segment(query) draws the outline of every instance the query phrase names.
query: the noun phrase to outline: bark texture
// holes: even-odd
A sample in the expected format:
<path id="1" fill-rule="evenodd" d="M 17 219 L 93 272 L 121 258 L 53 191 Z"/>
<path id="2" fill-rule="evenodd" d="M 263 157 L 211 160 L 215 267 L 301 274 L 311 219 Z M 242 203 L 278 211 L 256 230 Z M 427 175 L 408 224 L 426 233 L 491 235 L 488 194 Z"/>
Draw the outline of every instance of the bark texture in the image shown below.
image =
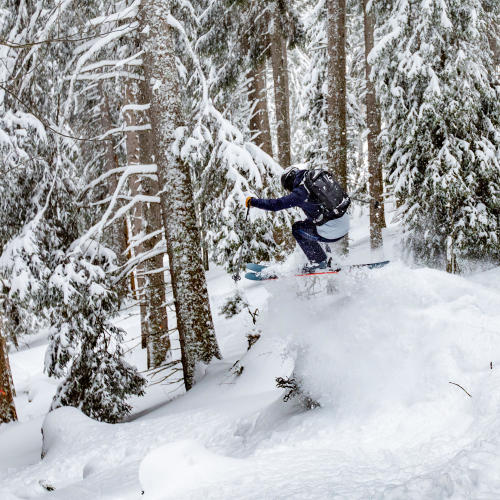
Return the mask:
<path id="1" fill-rule="evenodd" d="M 214 330 L 201 254 L 200 233 L 197 223 L 189 167 L 174 155 L 172 147 L 177 129 L 181 124 L 179 84 L 175 61 L 173 33 L 169 24 L 170 2 L 163 0 L 144 0 L 140 9 L 141 32 L 145 33 L 142 46 L 145 51 L 145 74 L 151 93 L 151 121 L 159 183 L 161 188 L 161 207 L 166 236 L 170 272 L 173 290 L 180 343 L 185 387 L 188 391 L 193 386 L 196 363 L 200 361 L 207 363 L 214 357 L 221 358 Z"/>
<path id="2" fill-rule="evenodd" d="M 343 188 L 347 191 L 347 130 L 346 107 L 346 52 L 345 48 L 346 28 L 346 5 L 345 0 L 327 0 L 327 11 L 328 67 L 328 158 L 331 171 Z M 343 238 L 339 245 L 345 254 L 348 250 L 348 238 Z"/>
<path id="3" fill-rule="evenodd" d="M 271 133 L 270 128 L 267 99 L 266 66 L 266 60 L 263 59 L 257 63 L 255 68 L 251 70 L 249 75 L 250 79 L 250 91 L 248 95 L 250 101 L 253 108 L 253 113 L 250 119 L 250 130 L 255 137 L 254 142 L 264 151 L 271 156 L 273 155 Z"/>
<path id="4" fill-rule="evenodd" d="M 346 115 L 346 55 L 345 51 L 346 15 L 346 9 L 345 0 L 327 0 L 328 32 L 328 153 L 331 170 L 343 187 L 347 189 L 347 138 Z"/>
<path id="5" fill-rule="evenodd" d="M 2 325 L 2 320 L 0 317 L 0 423 L 6 423 L 17 420 L 17 414 L 14 402 L 15 393 L 12 378 L 6 343 L 5 339 L 1 331 Z"/>
<path id="6" fill-rule="evenodd" d="M 271 59 L 273 74 L 276 116 L 277 136 L 278 161 L 283 168 L 287 168 L 291 163 L 291 153 L 289 95 L 289 85 L 287 55 L 287 42 L 282 24 L 282 18 L 279 8 L 275 4 L 272 14 L 271 51 Z"/>
<path id="7" fill-rule="evenodd" d="M 126 143 L 127 165 L 140 165 L 140 151 L 139 132 L 132 129 L 140 124 L 137 118 L 137 112 L 127 109 L 123 113 L 126 126 L 129 129 L 126 133 Z M 146 343 L 146 338 L 143 331 L 143 326 L 146 320 L 147 313 L 145 308 L 144 291 L 144 284 L 142 264 L 139 264 L 132 272 L 135 298 L 140 305 L 142 346 L 145 347 Z M 131 232 L 130 243 L 141 236 L 143 232 L 143 224 L 142 203 L 137 203 L 134 207 L 130 215 L 130 226 Z M 138 103 L 138 96 L 139 94 L 137 81 L 129 80 L 126 85 L 124 104 L 130 106 Z M 129 188 L 132 196 L 142 195 L 141 176 L 136 174 L 129 177 Z M 142 245 L 131 247 L 130 256 L 134 257 L 142 252 Z"/>
<path id="8" fill-rule="evenodd" d="M 119 263 L 123 264 L 126 259 L 126 251 L 128 244 L 127 232 L 125 223 L 119 220 L 114 223 L 112 227 L 112 241 L 113 249 L 118 256 Z M 102 80 L 98 84 L 98 88 L 101 99 L 100 111 L 101 117 L 101 125 L 103 133 L 108 132 L 113 126 L 110 110 L 108 96 L 104 88 Z M 104 158 L 106 172 L 119 167 L 118 160 L 115 150 L 115 141 L 111 138 L 105 142 Z M 116 174 L 109 177 L 108 186 L 108 195 L 111 196 L 116 190 L 118 179 Z M 117 204 L 117 208 L 120 206 Z"/>
<path id="9" fill-rule="evenodd" d="M 366 92 L 366 106 L 368 134 L 367 138 L 368 146 L 369 183 L 370 205 L 370 238 L 371 248 L 374 249 L 381 247 L 383 243 L 382 234 L 382 228 L 385 227 L 385 222 L 383 198 L 383 183 L 382 168 L 379 161 L 380 149 L 378 139 L 380 132 L 381 119 L 377 103 L 374 85 L 370 77 L 371 70 L 371 66 L 368 61 L 368 56 L 374 45 L 374 17 L 372 12 L 367 10 L 368 0 L 363 0 L 364 20 L 365 58 Z"/>
<path id="10" fill-rule="evenodd" d="M 146 339 L 148 368 L 160 367 L 169 355 L 171 345 L 168 330 L 168 320 L 166 302 L 166 288 L 164 266 L 164 253 L 160 253 L 145 261 L 143 267 L 144 291 L 143 298 L 146 309 L 146 319 L 142 326 L 142 332 Z M 147 239 L 142 245 L 144 252 L 154 252 L 155 248 L 161 245 L 164 235 L 164 231 L 160 203 L 144 203 L 142 209 L 144 233 L 149 234 L 160 232 L 157 236 Z M 140 133 L 140 146 L 141 154 L 140 159 L 142 164 L 152 164 L 154 159 L 152 134 L 151 130 L 146 130 Z M 152 177 L 148 176 L 143 178 L 142 185 L 144 194 L 148 196 L 158 196 L 160 190 L 157 176 Z M 140 104 L 149 103 L 151 98 L 146 85 L 143 81 L 140 87 Z M 149 113 L 144 113 L 145 122 L 150 124 Z"/>

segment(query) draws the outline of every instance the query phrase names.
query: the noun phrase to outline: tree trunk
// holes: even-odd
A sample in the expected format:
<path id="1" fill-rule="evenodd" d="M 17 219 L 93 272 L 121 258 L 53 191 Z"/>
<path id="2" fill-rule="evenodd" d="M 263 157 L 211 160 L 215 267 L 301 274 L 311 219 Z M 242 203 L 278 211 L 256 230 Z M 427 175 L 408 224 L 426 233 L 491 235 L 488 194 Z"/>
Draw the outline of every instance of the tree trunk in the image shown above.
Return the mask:
<path id="1" fill-rule="evenodd" d="M 272 16 L 271 51 L 271 58 L 273 74 L 276 115 L 277 129 L 277 137 L 278 161 L 283 168 L 287 168 L 291 163 L 290 115 L 289 104 L 289 87 L 287 57 L 287 43 L 282 26 L 279 8 L 275 4 Z"/>
<path id="2" fill-rule="evenodd" d="M 262 61 L 258 62 L 256 67 L 250 71 L 250 91 L 248 95 L 250 101 L 253 106 L 253 113 L 250 119 L 250 130 L 255 137 L 254 142 L 271 157 L 273 154 L 267 100 L 266 67 L 266 61 L 264 57 Z"/>
<path id="3" fill-rule="evenodd" d="M 121 265 L 127 260 L 126 251 L 128 244 L 127 232 L 125 223 L 121 221 L 116 221 L 112 227 L 112 247 L 118 257 L 118 261 Z M 108 96 L 104 89 L 104 85 L 101 79 L 98 84 L 98 90 L 101 97 L 101 104 L 100 108 L 102 132 L 106 134 L 113 126 L 109 105 Z M 115 150 L 115 145 L 113 139 L 109 138 L 105 143 L 104 160 L 105 158 L 106 172 L 119 167 L 118 160 Z M 118 179 L 117 175 L 113 175 L 109 177 L 108 186 L 108 195 L 111 196 L 116 190 Z M 126 294 L 126 289 L 121 292 Z"/>
<path id="4" fill-rule="evenodd" d="M 145 52 L 145 74 L 151 93 L 151 118 L 158 177 L 161 189 L 161 210 L 165 229 L 170 272 L 175 304 L 185 386 L 187 391 L 193 386 L 196 364 L 200 361 L 207 363 L 214 357 L 221 358 L 214 330 L 201 254 L 200 232 L 197 224 L 189 166 L 180 160 L 173 152 L 176 130 L 181 124 L 180 112 L 181 108 L 179 83 L 175 60 L 173 35 L 168 20 L 170 13 L 170 2 L 166 0 L 146 0 L 141 4 L 140 17 L 144 39 L 142 46 Z"/>
<path id="5" fill-rule="evenodd" d="M 345 190 L 347 190 L 347 131 L 346 108 L 346 62 L 345 43 L 346 21 L 346 7 L 345 0 L 327 0 L 328 70 L 328 154 L 330 168 L 335 177 Z M 347 253 L 348 249 L 348 238 L 341 239 L 342 252 Z"/>
<path id="6" fill-rule="evenodd" d="M 497 23 L 493 23 L 489 26 L 488 35 L 489 44 L 493 55 L 493 63 L 496 74 L 498 74 L 500 63 L 500 42 L 499 44 L 500 28 Z M 498 18 L 492 15 L 492 19 L 495 20 Z"/>
<path id="7" fill-rule="evenodd" d="M 374 18 L 373 13 L 367 11 L 368 0 L 363 0 L 364 20 L 365 58 L 366 92 L 366 110 L 368 133 L 367 141 L 368 145 L 369 184 L 370 204 L 370 241 L 372 250 L 383 246 L 382 229 L 385 225 L 383 198 L 383 184 L 382 169 L 379 160 L 380 151 L 378 139 L 380 132 L 380 115 L 376 100 L 375 88 L 370 76 L 371 70 L 371 66 L 368 62 L 368 56 L 372 49 L 374 44 Z"/>
<path id="8" fill-rule="evenodd" d="M 144 294 L 145 286 L 143 274 L 143 264 L 141 263 L 134 268 L 132 272 L 134 277 L 135 289 L 135 298 L 139 303 L 141 322 L 141 341 L 143 349 L 147 347 L 147 326 L 148 316 Z M 132 130 L 127 130 L 126 135 L 126 143 L 127 165 L 137 165 L 141 164 L 139 135 L 138 131 Z M 135 238 L 139 238 L 144 234 L 143 224 L 142 202 L 136 204 L 131 213 L 131 243 Z M 128 106 L 138 104 L 139 100 L 138 98 L 139 94 L 138 83 L 134 80 L 129 80 L 126 85 L 125 96 L 125 105 Z M 143 194 L 143 188 L 141 182 L 141 176 L 137 174 L 129 177 L 129 186 L 132 197 Z M 123 113 L 126 127 L 132 129 L 138 126 L 137 111 L 127 108 Z M 142 245 L 131 247 L 130 255 L 132 258 L 142 253 Z"/>
<path id="9" fill-rule="evenodd" d="M 164 252 L 144 262 L 144 300 L 147 312 L 143 331 L 147 340 L 148 368 L 160 367 L 169 355 L 171 345 L 168 330 L 168 319 L 166 301 L 166 288 L 164 266 Z M 144 227 L 144 234 L 150 234 L 161 231 L 158 235 L 145 241 L 143 245 L 144 252 L 153 251 L 157 246 L 162 244 L 164 237 L 164 231 L 160 203 L 144 203 L 143 207 Z M 141 158 L 141 163 L 150 165 L 153 161 L 153 143 L 151 129 L 140 132 Z M 157 175 L 153 178 L 148 176 L 143 179 L 143 191 L 148 196 L 157 196 L 160 190 Z M 141 82 L 140 89 L 140 104 L 149 103 L 151 99 L 145 82 Z M 149 113 L 144 113 L 145 122 L 150 123 Z"/>
<path id="10" fill-rule="evenodd" d="M 6 423 L 17 420 L 17 414 L 14 401 L 15 392 L 10 367 L 6 342 L 2 332 L 3 324 L 0 316 L 0 423 Z"/>

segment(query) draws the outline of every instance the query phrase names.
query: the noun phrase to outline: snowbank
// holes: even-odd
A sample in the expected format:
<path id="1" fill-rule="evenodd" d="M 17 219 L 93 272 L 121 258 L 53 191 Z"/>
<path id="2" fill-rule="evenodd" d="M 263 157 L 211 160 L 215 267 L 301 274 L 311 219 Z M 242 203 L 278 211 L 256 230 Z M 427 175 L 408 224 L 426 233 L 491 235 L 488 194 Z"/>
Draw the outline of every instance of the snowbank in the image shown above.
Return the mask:
<path id="1" fill-rule="evenodd" d="M 160 500 L 164 498 L 175 498 L 179 495 L 188 493 L 201 487 L 215 487 L 220 480 L 231 475 L 231 473 L 241 468 L 241 460 L 225 457 L 211 452 L 194 440 L 183 440 L 165 445 L 150 452 L 141 462 L 139 474 L 140 480 L 145 492 L 144 498 L 149 500 Z"/>
<path id="2" fill-rule="evenodd" d="M 21 458 L 0 481 L 0 498 L 14 495 L 29 498 L 45 495 L 64 500 L 109 499 L 255 499 L 270 498 L 305 499 L 344 498 L 349 499 L 500 498 L 500 350 L 500 294 L 500 268 L 470 277 L 459 277 L 428 269 L 412 269 L 397 262 L 377 271 L 360 270 L 321 278 L 292 278 L 263 283 L 239 282 L 252 310 L 260 310 L 256 326 L 246 310 L 229 320 L 215 314 L 217 332 L 225 359 L 210 364 L 204 377 L 191 391 L 166 404 L 158 404 L 159 392 L 142 400 L 141 412 L 126 424 L 112 425 L 94 422 L 73 408 L 62 408 L 48 415 L 43 425 L 45 459 L 37 461 Z M 293 370 L 301 378 L 305 389 L 322 404 L 321 408 L 305 412 L 292 402 L 282 403 L 282 394 L 275 386 L 275 376 L 289 377 Z M 209 285 L 214 313 L 234 290 L 230 277 L 215 271 Z M 27 424 L 15 424 L 0 430 L 13 446 Z M 245 334 L 260 330 L 261 338 L 248 352 Z M 165 401 L 171 397 L 169 385 L 164 387 Z M 48 493 L 43 485 L 52 485 L 56 490 Z M 448 382 L 460 384 L 471 396 Z"/>

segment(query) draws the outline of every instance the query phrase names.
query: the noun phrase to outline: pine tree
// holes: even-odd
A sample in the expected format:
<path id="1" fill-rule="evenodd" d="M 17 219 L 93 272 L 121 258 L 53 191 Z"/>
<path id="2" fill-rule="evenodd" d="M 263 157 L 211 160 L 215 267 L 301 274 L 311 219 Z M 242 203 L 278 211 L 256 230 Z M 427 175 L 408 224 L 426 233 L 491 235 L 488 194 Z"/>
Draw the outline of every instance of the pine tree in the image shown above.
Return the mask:
<path id="1" fill-rule="evenodd" d="M 380 154 L 379 137 L 381 130 L 381 119 L 375 93 L 375 88 L 372 80 L 371 71 L 371 66 L 368 61 L 368 56 L 373 48 L 374 42 L 374 22 L 375 24 L 373 9 L 369 11 L 369 0 L 363 0 L 364 28 L 365 56 L 366 84 L 366 122 L 368 130 L 367 140 L 368 150 L 369 186 L 370 204 L 370 240 L 371 248 L 375 249 L 383 245 L 382 234 L 382 229 L 385 225 L 383 198 L 383 181 L 382 168 L 379 159 Z"/>
<path id="2" fill-rule="evenodd" d="M 111 274 L 116 255 L 92 239 L 78 244 L 68 252 L 63 261 L 56 268 L 49 281 L 48 295 L 53 305 L 48 311 L 52 331 L 49 350 L 46 355 L 46 370 L 50 376 L 65 377 L 56 392 L 51 409 L 63 406 L 75 406 L 89 416 L 98 420 L 113 423 L 118 422 L 130 412 L 131 407 L 125 400 L 130 395 L 143 395 L 144 380 L 137 370 L 126 362 L 121 344 L 124 332 L 110 322 L 119 310 L 120 298 L 112 289 L 113 282 Z"/>
<path id="3" fill-rule="evenodd" d="M 151 117 L 158 176 L 162 190 L 161 198 L 162 214 L 165 230 L 180 342 L 185 386 L 188 391 L 193 385 L 197 362 L 209 363 L 213 357 L 221 358 L 214 332 L 201 254 L 200 234 L 195 210 L 189 165 L 185 163 L 176 155 L 173 147 L 179 128 L 182 124 L 178 76 L 175 57 L 171 23 L 170 2 L 155 0 L 147 0 L 141 5 L 140 16 L 143 32 L 147 34 L 144 39 L 146 81 L 151 84 Z"/>
<path id="4" fill-rule="evenodd" d="M 347 133 L 346 60 L 346 5 L 345 0 L 327 0 L 328 24 L 328 153 L 330 167 L 340 184 L 347 190 Z"/>
<path id="5" fill-rule="evenodd" d="M 290 106 L 289 84 L 288 71 L 288 39 L 286 31 L 286 13 L 283 2 L 275 2 L 270 13 L 270 42 L 271 62 L 273 73 L 275 106 L 277 137 L 278 161 L 283 168 L 289 167 L 292 161 L 291 156 Z"/>
<path id="6" fill-rule="evenodd" d="M 372 58 L 383 115 L 382 119 L 387 125 L 382 153 L 388 166 L 397 196 L 401 204 L 406 246 L 417 258 L 454 272 L 459 271 L 459 259 L 474 258 L 499 258 L 500 160 L 500 101 L 488 38 L 488 18 L 479 0 L 407 1 L 397 1 L 379 30 L 380 41 L 375 47 Z"/>
<path id="7" fill-rule="evenodd" d="M 249 221 L 245 220 L 245 208 L 242 203 L 246 195 L 265 197 L 276 197 L 280 195 L 279 177 L 282 171 L 279 165 L 255 145 L 254 134 L 250 126 L 253 102 L 248 99 L 248 74 L 261 63 L 262 57 L 266 57 L 266 42 L 269 29 L 266 13 L 269 8 L 265 3 L 244 1 L 228 6 L 222 1 L 213 1 L 207 7 L 207 2 L 198 2 L 200 26 L 187 12 L 175 12 L 183 31 L 178 30 L 177 44 L 182 48 L 179 55 L 184 71 L 183 82 L 188 89 L 183 98 L 183 111 L 187 125 L 178 146 L 182 159 L 190 164 L 193 177 L 199 221 L 203 231 L 204 245 L 212 261 L 225 267 L 232 273 L 242 251 L 244 261 L 260 261 L 281 260 L 291 248 L 282 242 L 284 229 L 289 223 L 289 214 L 270 215 L 260 211 L 251 211 Z"/>
<path id="8" fill-rule="evenodd" d="M 300 102 L 302 108 L 299 116 L 304 133 L 304 161 L 312 168 L 317 167 L 328 168 L 328 105 L 327 101 L 328 89 L 328 79 L 327 75 L 328 67 L 326 9 L 326 4 L 323 0 L 318 2 L 305 19 L 306 46 L 305 53 L 308 59 L 303 78 L 303 85 Z"/>
<path id="9" fill-rule="evenodd" d="M 273 156 L 273 151 L 267 100 L 266 62 L 263 57 L 262 60 L 256 63 L 256 67 L 251 69 L 249 73 L 249 83 L 250 89 L 248 96 L 253 111 L 250 118 L 250 131 L 255 138 L 254 140 L 255 144 L 271 157 Z"/>

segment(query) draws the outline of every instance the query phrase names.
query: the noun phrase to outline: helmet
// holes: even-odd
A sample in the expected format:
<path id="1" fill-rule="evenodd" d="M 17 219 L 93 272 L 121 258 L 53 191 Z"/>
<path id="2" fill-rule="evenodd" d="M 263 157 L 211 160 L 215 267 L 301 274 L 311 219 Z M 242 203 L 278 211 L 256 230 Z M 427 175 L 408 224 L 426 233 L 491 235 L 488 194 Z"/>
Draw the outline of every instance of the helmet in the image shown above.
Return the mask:
<path id="1" fill-rule="evenodd" d="M 300 170 L 296 167 L 288 167 L 283 173 L 281 177 L 281 183 L 283 188 L 288 191 L 292 191 L 295 179 L 296 176 L 299 171 Z"/>

